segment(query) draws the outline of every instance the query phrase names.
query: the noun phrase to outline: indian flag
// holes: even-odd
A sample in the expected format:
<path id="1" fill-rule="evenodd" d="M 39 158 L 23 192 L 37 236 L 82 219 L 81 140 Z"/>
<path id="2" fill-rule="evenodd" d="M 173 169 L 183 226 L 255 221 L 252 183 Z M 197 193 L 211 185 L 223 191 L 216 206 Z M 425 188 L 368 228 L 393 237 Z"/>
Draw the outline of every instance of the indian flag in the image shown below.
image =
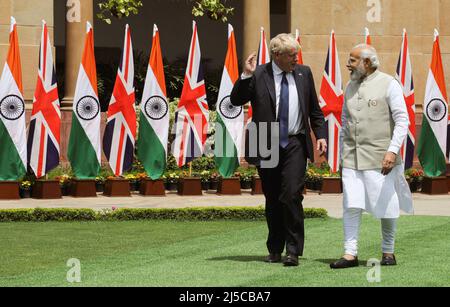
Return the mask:
<path id="1" fill-rule="evenodd" d="M 300 48 L 298 54 L 298 63 L 299 65 L 303 65 L 304 63 L 303 61 L 302 48 Z M 299 44 L 301 47 L 301 43 L 300 32 L 297 28 L 296 31 L 296 40 Z"/>
<path id="2" fill-rule="evenodd" d="M 163 174 L 166 168 L 169 127 L 170 118 L 169 107 L 166 96 L 166 88 L 163 63 L 160 42 L 160 38 L 158 28 L 154 25 L 152 48 L 150 58 L 143 94 L 141 105 L 139 132 L 139 137 L 137 143 L 137 155 L 149 176 L 153 180 L 159 179 Z"/>
<path id="3" fill-rule="evenodd" d="M 90 23 L 87 23 L 87 30 L 84 49 L 80 66 L 74 99 L 72 121 L 72 125 L 69 143 L 68 154 L 75 176 L 80 179 L 92 179 L 96 177 L 100 169 L 101 157 L 100 126 L 101 121 L 100 110 L 100 105 L 98 97 L 96 65 L 94 51 L 94 38 L 93 29 Z"/>
<path id="4" fill-rule="evenodd" d="M 369 30 L 367 27 L 364 29 L 365 35 L 365 44 L 368 45 L 372 45 L 372 42 Z"/>
<path id="5" fill-rule="evenodd" d="M 244 125 L 244 113 L 242 107 L 236 107 L 231 104 L 230 95 L 234 85 L 239 76 L 238 69 L 238 62 L 234 32 L 233 28 L 230 24 L 228 27 L 228 51 L 226 57 L 224 69 L 220 87 L 217 105 L 217 114 L 218 112 L 216 131 L 215 156 L 217 166 L 220 173 L 223 177 L 228 178 L 232 176 L 240 163 L 239 160 L 241 156 L 241 148 Z"/>
<path id="6" fill-rule="evenodd" d="M 418 144 L 418 153 L 419 159 L 426 175 L 430 177 L 435 177 L 445 175 L 446 169 L 446 153 L 447 131 L 448 115 L 447 96 L 443 69 L 439 41 L 439 33 L 435 29 L 434 38 L 434 42 L 432 55 L 432 59 L 427 81 L 423 113 L 424 113 L 421 133 Z"/>
<path id="7" fill-rule="evenodd" d="M 17 26 L 15 19 L 11 16 L 11 25 L 9 37 L 10 44 L 6 62 L 0 80 L 0 177 L 0 181 L 13 181 L 18 180 L 26 174 L 27 156 L 26 121 L 25 120 L 25 105 L 23 95 L 21 64 L 18 39 Z"/>

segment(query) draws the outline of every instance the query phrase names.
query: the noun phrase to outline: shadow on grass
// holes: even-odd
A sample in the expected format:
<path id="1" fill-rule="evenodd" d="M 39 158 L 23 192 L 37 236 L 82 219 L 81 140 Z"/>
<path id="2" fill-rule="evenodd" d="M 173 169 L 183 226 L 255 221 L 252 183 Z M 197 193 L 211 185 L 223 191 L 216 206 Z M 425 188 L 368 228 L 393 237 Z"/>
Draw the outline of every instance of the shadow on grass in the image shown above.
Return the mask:
<path id="1" fill-rule="evenodd" d="M 329 264 L 328 265 L 338 260 L 338 258 L 333 258 L 335 259 L 316 259 L 313 261 L 323 263 L 325 264 Z M 368 260 L 359 260 L 359 267 L 364 266 L 366 265 L 367 261 Z"/>
<path id="2" fill-rule="evenodd" d="M 245 262 L 264 262 L 265 258 L 265 256 L 257 256 L 250 255 L 246 256 L 235 256 L 217 257 L 208 259 L 206 260 L 213 261 L 226 261 Z"/>

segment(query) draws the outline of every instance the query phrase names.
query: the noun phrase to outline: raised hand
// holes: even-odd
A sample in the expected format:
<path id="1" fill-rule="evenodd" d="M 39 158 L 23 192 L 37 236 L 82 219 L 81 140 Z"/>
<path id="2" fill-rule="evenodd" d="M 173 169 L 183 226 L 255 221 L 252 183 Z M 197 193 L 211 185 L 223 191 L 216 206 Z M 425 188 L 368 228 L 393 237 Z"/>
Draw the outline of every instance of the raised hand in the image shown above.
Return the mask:
<path id="1" fill-rule="evenodd" d="M 255 72 L 257 65 L 257 56 L 256 52 L 253 52 L 247 59 L 244 64 L 244 74 L 249 75 L 253 75 L 254 71 Z"/>

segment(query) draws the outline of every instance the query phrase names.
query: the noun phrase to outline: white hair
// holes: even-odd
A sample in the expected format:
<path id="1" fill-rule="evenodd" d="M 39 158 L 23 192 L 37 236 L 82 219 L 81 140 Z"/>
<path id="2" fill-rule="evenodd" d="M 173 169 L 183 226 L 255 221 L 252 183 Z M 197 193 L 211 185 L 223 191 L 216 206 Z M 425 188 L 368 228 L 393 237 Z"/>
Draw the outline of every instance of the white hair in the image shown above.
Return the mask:
<path id="1" fill-rule="evenodd" d="M 377 68 L 380 66 L 380 62 L 375 48 L 369 45 L 365 44 L 359 44 L 354 47 L 353 50 L 360 49 L 361 49 L 361 53 L 360 57 L 364 60 L 365 59 L 369 59 L 371 63 L 371 67 L 373 68 Z"/>
<path id="2" fill-rule="evenodd" d="M 299 43 L 296 41 L 295 37 L 291 34 L 282 33 L 282 34 L 277 35 L 276 37 L 271 40 L 269 48 L 272 56 L 278 53 L 283 53 L 288 52 L 292 50 L 299 51 L 300 47 Z"/>

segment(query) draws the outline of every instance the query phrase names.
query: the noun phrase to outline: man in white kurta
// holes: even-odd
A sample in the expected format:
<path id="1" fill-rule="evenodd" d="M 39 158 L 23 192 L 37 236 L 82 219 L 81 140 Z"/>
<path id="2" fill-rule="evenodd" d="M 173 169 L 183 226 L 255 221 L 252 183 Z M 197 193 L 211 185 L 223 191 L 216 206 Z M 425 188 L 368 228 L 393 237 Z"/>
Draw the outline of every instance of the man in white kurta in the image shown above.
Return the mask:
<path id="1" fill-rule="evenodd" d="M 394 78 L 378 70 L 379 63 L 376 51 L 373 47 L 364 44 L 356 46 L 352 51 L 347 66 L 351 73 L 351 79 L 346 89 L 342 117 L 342 128 L 340 136 L 340 147 L 344 196 L 343 206 L 344 212 L 343 217 L 345 241 L 344 245 L 345 253 L 343 257 L 330 265 L 332 269 L 353 267 L 359 265 L 357 248 L 361 216 L 364 211 L 369 213 L 381 220 L 383 241 L 382 246 L 382 265 L 396 265 L 394 251 L 396 224 L 400 214 L 400 209 L 408 213 L 413 213 L 411 192 L 404 176 L 404 167 L 399 155 L 400 149 L 407 134 L 409 122 L 408 115 L 401 86 Z"/>

